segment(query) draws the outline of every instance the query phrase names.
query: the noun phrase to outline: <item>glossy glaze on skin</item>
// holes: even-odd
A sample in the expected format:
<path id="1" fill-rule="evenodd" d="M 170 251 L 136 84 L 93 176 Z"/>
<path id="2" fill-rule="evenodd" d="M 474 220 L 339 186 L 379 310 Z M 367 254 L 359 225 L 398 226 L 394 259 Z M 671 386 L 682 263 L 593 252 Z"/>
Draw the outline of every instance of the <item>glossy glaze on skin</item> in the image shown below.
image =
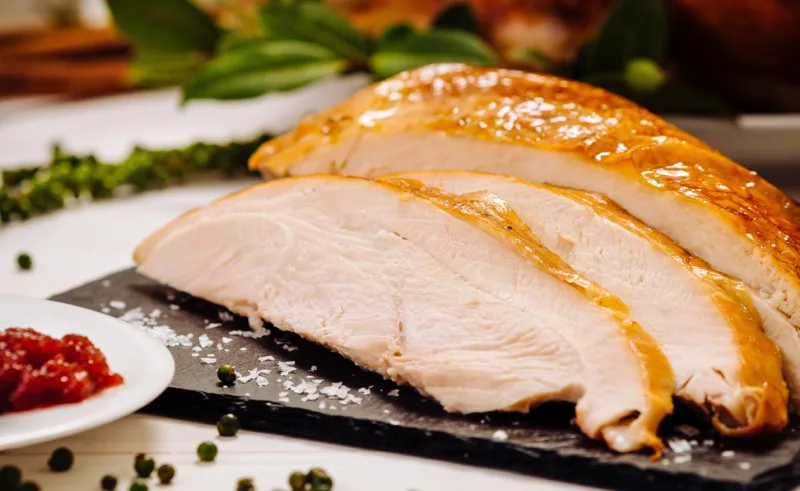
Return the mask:
<path id="1" fill-rule="evenodd" d="M 276 176 L 293 174 L 299 162 L 321 147 L 352 141 L 353 148 L 369 134 L 437 133 L 459 138 L 533 148 L 555 154 L 570 155 L 591 166 L 623 176 L 652 191 L 660 190 L 714 215 L 756 248 L 772 269 L 758 282 L 748 282 L 770 305 L 789 317 L 794 326 L 800 327 L 800 277 L 797 270 L 800 263 L 800 208 L 794 201 L 762 179 L 687 134 L 631 102 L 600 89 L 554 77 L 509 70 L 476 68 L 455 64 L 430 66 L 400 75 L 366 89 L 333 108 L 306 119 L 294 132 L 267 143 L 251 157 L 251 167 Z M 348 149 L 330 159 L 330 168 L 315 171 L 346 172 Z M 464 170 L 492 170 L 491 162 L 465 164 Z M 402 170 L 389 163 L 383 173 Z M 705 256 L 718 269 L 727 270 Z M 626 204 L 626 208 L 637 216 L 637 212 Z M 679 239 L 680 244 L 697 251 Z M 766 275 L 773 276 L 768 285 Z"/>

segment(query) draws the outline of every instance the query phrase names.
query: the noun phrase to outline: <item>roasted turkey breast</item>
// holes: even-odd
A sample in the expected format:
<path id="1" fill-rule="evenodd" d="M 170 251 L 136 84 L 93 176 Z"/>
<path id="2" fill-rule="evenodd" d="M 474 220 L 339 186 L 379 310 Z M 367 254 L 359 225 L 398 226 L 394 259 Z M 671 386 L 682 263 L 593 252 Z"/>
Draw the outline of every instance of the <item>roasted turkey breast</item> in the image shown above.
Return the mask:
<path id="1" fill-rule="evenodd" d="M 251 167 L 276 176 L 330 172 L 361 176 L 379 176 L 387 173 L 426 170 L 472 170 L 511 175 L 534 181 L 602 193 L 651 227 L 663 233 L 719 271 L 743 281 L 763 304 L 774 310 L 764 317 L 784 316 L 795 328 L 800 327 L 800 225 L 800 206 L 770 184 L 697 140 L 629 101 L 593 87 L 553 77 L 501 69 L 480 69 L 458 64 L 439 64 L 408 72 L 369 87 L 336 106 L 306 119 L 295 131 L 265 144 L 251 159 Z M 797 331 L 781 333 L 785 345 L 800 345 Z"/>
<path id="2" fill-rule="evenodd" d="M 725 435 L 746 435 L 783 429 L 787 421 L 787 391 L 781 373 L 780 353 L 761 330 L 761 321 L 743 284 L 710 269 L 705 262 L 690 255 L 665 236 L 650 228 L 602 196 L 586 192 L 530 183 L 514 177 L 463 171 L 432 171 L 392 175 L 381 179 L 396 184 L 408 181 L 458 195 L 481 191 L 489 192 L 506 202 L 541 241 L 580 274 L 602 285 L 628 305 L 632 317 L 658 341 L 671 364 L 675 377 L 675 394 L 696 407 L 712 413 L 715 426 Z M 788 374 L 797 378 L 797 372 L 787 370 Z"/>
<path id="3" fill-rule="evenodd" d="M 410 385 L 441 403 L 446 410 L 466 413 L 490 411 L 527 411 L 532 405 L 551 400 L 576 401 L 576 423 L 591 438 L 602 438 L 617 451 L 631 451 L 644 447 L 661 448 L 655 432 L 663 416 L 671 411 L 672 371 L 654 339 L 628 316 L 626 305 L 594 283 L 585 279 L 542 245 L 500 198 L 483 193 L 458 197 L 409 185 L 399 186 L 364 179 L 322 175 L 264 183 L 184 215 L 150 236 L 136 249 L 135 258 L 142 273 L 175 288 L 226 307 L 259 323 L 262 319 L 335 350 L 361 366 Z"/>

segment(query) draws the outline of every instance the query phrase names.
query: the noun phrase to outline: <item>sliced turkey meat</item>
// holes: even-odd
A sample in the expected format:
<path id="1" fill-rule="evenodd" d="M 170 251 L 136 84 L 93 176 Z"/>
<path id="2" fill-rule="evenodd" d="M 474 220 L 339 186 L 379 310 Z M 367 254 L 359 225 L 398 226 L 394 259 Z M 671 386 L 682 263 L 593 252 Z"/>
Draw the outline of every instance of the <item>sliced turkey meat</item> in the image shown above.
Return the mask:
<path id="1" fill-rule="evenodd" d="M 761 329 L 761 321 L 743 284 L 710 269 L 706 263 L 688 254 L 665 236 L 648 227 L 602 196 L 586 192 L 530 183 L 514 177 L 463 171 L 434 171 L 393 175 L 381 179 L 400 186 L 409 181 L 453 194 L 464 194 L 485 191 L 497 196 L 507 203 L 540 240 L 581 275 L 600 284 L 630 306 L 630 314 L 658 341 L 671 364 L 675 377 L 675 394 L 703 410 L 710 410 L 716 427 L 725 435 L 746 435 L 783 429 L 787 421 L 787 391 L 781 373 L 781 356 Z"/>
<path id="2" fill-rule="evenodd" d="M 476 170 L 516 176 L 535 182 L 553 184 L 602 193 L 721 272 L 742 280 L 766 305 L 787 318 L 795 328 L 800 327 L 800 207 L 776 188 L 692 137 L 632 103 L 600 89 L 554 77 L 511 70 L 474 68 L 457 64 L 433 65 L 394 77 L 363 90 L 337 106 L 306 119 L 295 131 L 265 144 L 251 159 L 252 167 L 277 176 L 330 172 L 373 177 L 389 173 L 424 170 Z M 793 344 L 800 343 L 796 330 L 782 330 L 780 336 Z"/>
<path id="3" fill-rule="evenodd" d="M 490 196 L 467 200 L 428 197 L 421 191 L 363 179 L 323 175 L 274 181 L 251 188 L 184 215 L 150 236 L 136 249 L 135 258 L 142 273 L 172 287 L 223 306 L 258 323 L 264 320 L 335 350 L 361 366 L 410 385 L 441 403 L 446 410 L 465 413 L 492 411 L 527 411 L 531 406 L 550 400 L 575 401 L 578 426 L 591 438 L 602 438 L 618 452 L 661 446 L 655 432 L 662 417 L 671 410 L 672 372 L 657 343 L 626 315 L 624 303 L 580 276 L 538 242 L 499 200 Z"/>

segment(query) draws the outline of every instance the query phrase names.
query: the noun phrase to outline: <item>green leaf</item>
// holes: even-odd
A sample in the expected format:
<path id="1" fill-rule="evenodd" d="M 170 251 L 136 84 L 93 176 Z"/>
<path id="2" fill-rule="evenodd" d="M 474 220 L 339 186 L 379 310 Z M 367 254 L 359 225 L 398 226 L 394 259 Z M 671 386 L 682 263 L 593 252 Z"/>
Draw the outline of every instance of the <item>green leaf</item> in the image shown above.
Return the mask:
<path id="1" fill-rule="evenodd" d="M 666 14 L 663 0 L 618 0 L 617 4 L 599 31 L 583 50 L 579 64 L 579 71 L 582 77 L 591 74 L 624 70 L 628 61 L 635 58 L 647 58 L 660 63 L 666 47 L 667 27 Z"/>
<path id="2" fill-rule="evenodd" d="M 208 53 L 198 52 L 166 52 L 146 50 L 137 50 L 134 54 L 129 75 L 132 82 L 137 86 L 150 88 L 181 85 L 192 78 L 209 57 Z"/>
<path id="3" fill-rule="evenodd" d="M 195 99 L 211 99 L 228 100 L 255 97 L 269 92 L 291 90 L 319 80 L 341 74 L 349 64 L 332 51 L 315 44 L 298 41 L 271 41 L 221 54 L 214 60 L 203 67 L 200 71 L 184 88 L 184 101 Z"/>
<path id="4" fill-rule="evenodd" d="M 201 51 L 212 52 L 220 36 L 220 30 L 209 16 L 188 0 L 106 0 L 117 27 L 138 49 L 156 50 L 167 52 Z"/>
<path id="5" fill-rule="evenodd" d="M 401 41 L 414 34 L 415 31 L 411 25 L 404 23 L 400 23 L 391 26 L 385 30 L 377 40 L 376 45 L 378 51 L 384 51 L 390 48 L 393 44 Z"/>
<path id="6" fill-rule="evenodd" d="M 490 66 L 498 63 L 498 57 L 491 47 L 475 35 L 461 31 L 440 29 L 422 33 L 415 33 L 389 43 L 385 48 L 378 51 L 370 61 L 370 67 L 377 77 L 384 78 L 392 76 L 403 71 L 438 62 L 462 62 L 477 66 Z"/>
<path id="7" fill-rule="evenodd" d="M 368 54 L 368 40 L 352 27 L 347 20 L 322 3 L 308 0 L 300 0 L 289 3 L 274 0 L 261 8 L 261 19 L 265 29 L 267 37 L 272 40 L 292 40 L 313 43 L 323 46 L 350 60 L 364 60 Z"/>
<path id="8" fill-rule="evenodd" d="M 438 28 L 455 29 L 473 33 L 478 33 L 479 24 L 471 5 L 467 3 L 455 3 L 442 11 L 433 22 L 433 27 Z"/>

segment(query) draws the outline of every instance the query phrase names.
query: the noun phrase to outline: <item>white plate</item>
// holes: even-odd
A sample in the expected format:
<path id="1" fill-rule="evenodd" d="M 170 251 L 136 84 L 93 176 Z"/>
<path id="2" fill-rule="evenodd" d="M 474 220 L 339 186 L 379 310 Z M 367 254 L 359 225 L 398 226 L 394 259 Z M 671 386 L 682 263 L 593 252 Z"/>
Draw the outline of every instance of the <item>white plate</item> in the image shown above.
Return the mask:
<path id="1" fill-rule="evenodd" d="M 125 377 L 122 385 L 105 391 L 82 402 L 23 412 L 0 415 L 0 451 L 59 438 L 100 426 L 128 415 L 145 406 L 165 390 L 174 375 L 174 361 L 167 348 L 144 332 L 133 326 L 106 315 L 63 303 L 0 294 L 0 329 L 11 327 L 29 327 L 57 338 L 72 332 L 86 336 L 105 354 L 111 369 Z"/>

